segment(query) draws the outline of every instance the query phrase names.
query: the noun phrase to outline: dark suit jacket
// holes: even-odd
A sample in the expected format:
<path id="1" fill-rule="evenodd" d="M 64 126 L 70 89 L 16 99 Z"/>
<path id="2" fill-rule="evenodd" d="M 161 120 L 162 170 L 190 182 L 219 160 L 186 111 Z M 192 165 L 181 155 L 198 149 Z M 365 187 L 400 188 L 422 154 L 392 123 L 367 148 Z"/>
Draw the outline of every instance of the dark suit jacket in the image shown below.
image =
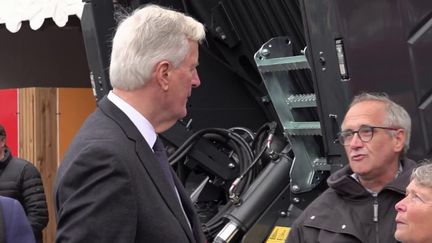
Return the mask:
<path id="1" fill-rule="evenodd" d="M 179 205 L 177 196 L 165 178 L 162 170 L 150 147 L 138 130 L 124 113 L 105 97 L 99 102 L 97 110 L 89 116 L 74 139 L 59 168 L 54 188 L 54 197 L 57 216 L 57 229 L 56 242 L 84 243 L 90 242 L 95 243 L 100 242 L 127 243 L 138 242 L 142 243 L 153 242 L 181 243 L 183 242 L 200 243 L 205 241 L 198 218 L 184 189 L 177 177 L 174 178 L 186 213 L 192 226 L 192 232 Z"/>
<path id="2" fill-rule="evenodd" d="M 2 217 L 1 221 L 0 232 L 1 236 L 0 242 L 11 243 L 35 243 L 35 240 L 32 229 L 23 208 L 20 203 L 16 200 L 11 198 L 0 196 L 0 208 Z"/>

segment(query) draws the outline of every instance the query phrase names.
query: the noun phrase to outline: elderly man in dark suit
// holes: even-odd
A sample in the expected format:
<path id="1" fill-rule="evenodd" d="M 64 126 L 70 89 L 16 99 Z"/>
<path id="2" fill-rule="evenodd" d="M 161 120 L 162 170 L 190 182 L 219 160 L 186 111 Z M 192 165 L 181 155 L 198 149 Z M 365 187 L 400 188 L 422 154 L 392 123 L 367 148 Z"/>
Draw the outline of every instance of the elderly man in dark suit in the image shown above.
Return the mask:
<path id="1" fill-rule="evenodd" d="M 172 173 L 157 134 L 168 129 L 179 119 L 186 115 L 186 104 L 192 89 L 199 86 L 200 82 L 196 68 L 198 64 L 198 44 L 206 37 L 203 25 L 192 18 L 180 13 L 154 5 L 148 5 L 136 11 L 120 23 L 113 40 L 110 70 L 110 77 L 113 90 L 100 101 L 96 110 L 85 122 L 71 144 L 58 171 L 55 186 L 55 205 L 57 213 L 57 229 L 56 242 L 104 242 L 126 243 L 139 242 L 201 243 L 206 241 L 201 229 L 198 218 L 188 197 L 179 180 Z"/>

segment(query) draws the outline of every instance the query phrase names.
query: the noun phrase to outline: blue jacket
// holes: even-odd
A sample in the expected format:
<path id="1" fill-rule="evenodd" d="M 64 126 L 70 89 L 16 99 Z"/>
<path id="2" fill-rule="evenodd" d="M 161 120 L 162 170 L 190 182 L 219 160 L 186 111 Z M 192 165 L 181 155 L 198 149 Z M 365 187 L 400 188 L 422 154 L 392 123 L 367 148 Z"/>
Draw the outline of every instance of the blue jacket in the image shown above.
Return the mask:
<path id="1" fill-rule="evenodd" d="M 2 238 L 0 241 L 7 243 L 35 243 L 35 240 L 32 229 L 25 213 L 20 203 L 16 200 L 11 198 L 5 197 L 0 196 L 0 202 L 2 218 L 1 227 L 2 225 L 3 230 L 0 230 L 0 237 Z"/>

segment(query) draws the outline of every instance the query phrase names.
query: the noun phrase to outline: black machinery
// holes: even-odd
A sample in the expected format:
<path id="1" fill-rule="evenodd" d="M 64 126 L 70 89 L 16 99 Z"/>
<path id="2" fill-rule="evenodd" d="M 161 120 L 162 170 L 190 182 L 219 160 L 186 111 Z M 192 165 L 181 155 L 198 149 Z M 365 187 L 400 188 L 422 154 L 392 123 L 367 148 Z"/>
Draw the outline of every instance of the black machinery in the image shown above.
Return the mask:
<path id="1" fill-rule="evenodd" d="M 152 2 L 172 7 L 193 16 L 207 27 L 207 43 L 201 47 L 199 72 L 203 85 L 195 91 L 190 102 L 188 116 L 163 135 L 171 150 L 170 160 L 188 189 L 199 213 L 208 239 L 214 242 L 278 242 L 274 235 L 283 236 L 294 219 L 326 186 L 325 180 L 329 174 L 345 165 L 346 161 L 342 147 L 334 142 L 348 104 L 353 95 L 362 91 L 386 92 L 397 102 L 403 105 L 412 116 L 413 126 L 410 157 L 416 160 L 431 156 L 432 124 L 432 94 L 432 70 L 427 59 L 432 52 L 432 2 L 428 0 L 407 1 L 397 0 L 325 0 L 321 1 L 303 0 L 213 0 L 151 1 L 129 0 L 117 1 L 87 0 L 81 23 L 92 85 L 98 100 L 110 90 L 108 75 L 109 42 L 120 13 L 130 11 L 145 3 Z"/>

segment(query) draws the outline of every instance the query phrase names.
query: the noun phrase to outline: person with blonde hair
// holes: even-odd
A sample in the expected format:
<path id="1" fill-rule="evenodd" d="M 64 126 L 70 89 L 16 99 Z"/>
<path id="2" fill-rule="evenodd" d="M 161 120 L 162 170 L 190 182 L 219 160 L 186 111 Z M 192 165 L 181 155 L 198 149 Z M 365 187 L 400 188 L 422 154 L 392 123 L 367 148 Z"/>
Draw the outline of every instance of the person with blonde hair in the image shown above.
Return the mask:
<path id="1" fill-rule="evenodd" d="M 410 182 L 406 189 L 406 194 L 405 198 L 398 202 L 395 206 L 397 212 L 396 219 L 396 225 L 395 238 L 404 243 L 428 243 L 432 242 L 432 219 L 431 221 L 432 213 L 432 163 L 430 160 L 426 160 L 417 167 L 412 173 Z"/>

